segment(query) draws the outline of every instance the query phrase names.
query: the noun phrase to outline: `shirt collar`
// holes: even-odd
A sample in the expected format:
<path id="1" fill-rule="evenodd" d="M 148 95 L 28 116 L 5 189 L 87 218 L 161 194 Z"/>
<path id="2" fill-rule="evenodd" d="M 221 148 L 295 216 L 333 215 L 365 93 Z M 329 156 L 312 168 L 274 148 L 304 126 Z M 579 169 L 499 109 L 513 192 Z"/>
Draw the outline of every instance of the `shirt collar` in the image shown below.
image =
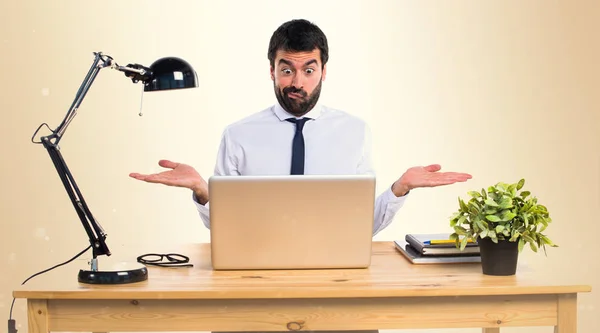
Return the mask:
<path id="1" fill-rule="evenodd" d="M 272 108 L 275 115 L 282 121 L 284 121 L 289 118 L 299 118 L 292 115 L 282 108 L 278 101 L 276 103 L 273 108 Z M 316 119 L 322 114 L 323 110 L 322 104 L 318 103 L 310 110 L 310 111 L 300 118 L 307 118 Z"/>

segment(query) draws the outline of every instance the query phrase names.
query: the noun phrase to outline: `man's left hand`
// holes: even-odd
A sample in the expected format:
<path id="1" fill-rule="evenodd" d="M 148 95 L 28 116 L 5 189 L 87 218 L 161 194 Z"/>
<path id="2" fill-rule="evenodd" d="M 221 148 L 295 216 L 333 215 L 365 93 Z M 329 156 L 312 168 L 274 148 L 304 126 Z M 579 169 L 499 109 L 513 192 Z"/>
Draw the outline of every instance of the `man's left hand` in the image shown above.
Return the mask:
<path id="1" fill-rule="evenodd" d="M 393 193 L 398 197 L 405 195 L 412 189 L 422 187 L 433 187 L 452 184 L 458 182 L 464 182 L 472 178 L 471 174 L 455 172 L 437 172 L 442 168 L 437 163 L 423 167 L 421 166 L 409 168 L 392 186 Z"/>

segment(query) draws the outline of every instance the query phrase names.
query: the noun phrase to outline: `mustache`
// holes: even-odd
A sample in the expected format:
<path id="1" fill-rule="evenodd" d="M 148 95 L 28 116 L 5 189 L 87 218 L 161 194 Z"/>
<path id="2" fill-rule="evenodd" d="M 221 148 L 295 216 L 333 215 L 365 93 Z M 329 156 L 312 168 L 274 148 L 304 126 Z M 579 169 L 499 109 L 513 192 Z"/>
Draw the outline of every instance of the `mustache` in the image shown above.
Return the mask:
<path id="1" fill-rule="evenodd" d="M 291 86 L 293 87 L 287 87 L 283 89 L 283 94 L 287 95 L 289 93 L 293 93 L 301 95 L 302 97 L 306 97 L 307 95 L 307 94 L 304 90 Z"/>

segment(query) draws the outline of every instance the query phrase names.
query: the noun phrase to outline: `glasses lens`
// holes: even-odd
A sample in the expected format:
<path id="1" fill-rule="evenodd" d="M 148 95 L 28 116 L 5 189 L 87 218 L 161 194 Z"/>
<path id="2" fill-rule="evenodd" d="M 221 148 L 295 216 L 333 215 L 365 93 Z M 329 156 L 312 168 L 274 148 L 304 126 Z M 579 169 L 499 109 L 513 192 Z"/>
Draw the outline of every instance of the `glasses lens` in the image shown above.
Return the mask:
<path id="1" fill-rule="evenodd" d="M 161 255 L 153 254 L 143 255 L 142 260 L 143 260 L 147 262 L 157 262 L 161 261 L 162 257 Z"/>
<path id="2" fill-rule="evenodd" d="M 167 259 L 172 262 L 187 262 L 188 259 L 185 257 L 181 255 L 177 254 L 169 254 L 165 256 L 167 257 Z"/>

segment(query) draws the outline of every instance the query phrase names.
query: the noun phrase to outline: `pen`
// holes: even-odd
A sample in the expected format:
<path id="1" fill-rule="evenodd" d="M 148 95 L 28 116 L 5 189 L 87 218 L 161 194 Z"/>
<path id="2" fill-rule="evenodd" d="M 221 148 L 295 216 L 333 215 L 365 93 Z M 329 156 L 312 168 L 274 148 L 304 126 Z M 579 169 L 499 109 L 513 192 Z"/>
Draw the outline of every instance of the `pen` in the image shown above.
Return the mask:
<path id="1" fill-rule="evenodd" d="M 433 240 L 425 241 L 424 244 L 426 245 L 445 244 L 453 244 L 457 241 L 450 239 L 441 239 L 439 240 Z M 473 243 L 473 240 L 469 239 L 468 241 L 469 243 Z"/>

